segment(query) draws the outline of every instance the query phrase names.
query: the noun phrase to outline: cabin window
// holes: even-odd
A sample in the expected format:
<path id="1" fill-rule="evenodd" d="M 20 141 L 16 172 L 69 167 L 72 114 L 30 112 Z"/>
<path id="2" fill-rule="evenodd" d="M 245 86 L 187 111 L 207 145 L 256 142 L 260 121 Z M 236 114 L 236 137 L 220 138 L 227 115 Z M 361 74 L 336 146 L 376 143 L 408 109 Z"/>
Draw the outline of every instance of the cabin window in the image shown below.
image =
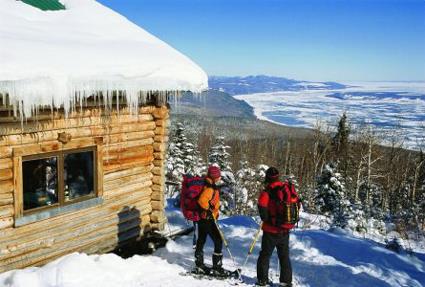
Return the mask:
<path id="1" fill-rule="evenodd" d="M 64 195 L 65 201 L 71 201 L 81 197 L 87 196 L 94 195 L 95 186 L 94 183 L 94 174 L 95 170 L 94 165 L 94 153 L 91 151 L 86 151 L 84 152 L 75 152 L 69 153 L 64 155 Z"/>
<path id="2" fill-rule="evenodd" d="M 49 208 L 63 206 L 74 202 L 86 200 L 97 196 L 96 191 L 96 147 L 91 148 L 80 149 L 57 152 L 41 155 L 22 157 L 22 181 L 23 203 L 23 211 L 24 215 Z"/>
<path id="3" fill-rule="evenodd" d="M 23 175 L 23 204 L 24 211 L 57 204 L 58 202 L 58 157 L 54 156 L 50 157 L 25 161 L 22 163 Z"/>

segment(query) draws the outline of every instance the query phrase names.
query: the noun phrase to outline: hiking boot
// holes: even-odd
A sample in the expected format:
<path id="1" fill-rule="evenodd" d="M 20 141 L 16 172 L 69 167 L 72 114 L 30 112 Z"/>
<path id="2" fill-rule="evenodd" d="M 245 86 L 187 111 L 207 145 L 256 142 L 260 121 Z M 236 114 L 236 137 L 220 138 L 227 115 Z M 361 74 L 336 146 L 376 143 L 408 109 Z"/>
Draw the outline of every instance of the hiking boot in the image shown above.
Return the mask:
<path id="1" fill-rule="evenodd" d="M 221 273 L 225 270 L 222 267 L 222 260 L 223 256 L 222 253 L 213 253 L 212 261 L 213 263 L 213 270 L 217 272 L 217 273 Z"/>
<path id="2" fill-rule="evenodd" d="M 204 255 L 202 251 L 196 251 L 195 254 L 195 266 L 202 269 L 205 267 L 204 262 Z"/>
<path id="3" fill-rule="evenodd" d="M 294 286 L 290 283 L 285 283 L 281 282 L 276 286 L 283 287 L 291 287 Z"/>

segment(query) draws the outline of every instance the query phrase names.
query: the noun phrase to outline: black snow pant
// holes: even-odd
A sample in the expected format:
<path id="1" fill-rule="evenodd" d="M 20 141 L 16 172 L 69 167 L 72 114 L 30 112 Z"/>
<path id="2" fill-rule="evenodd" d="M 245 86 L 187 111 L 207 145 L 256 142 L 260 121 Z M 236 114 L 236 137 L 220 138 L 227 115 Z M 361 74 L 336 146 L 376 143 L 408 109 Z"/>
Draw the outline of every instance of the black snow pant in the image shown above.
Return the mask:
<path id="1" fill-rule="evenodd" d="M 269 264 L 270 258 L 276 246 L 280 265 L 280 282 L 288 284 L 290 287 L 292 283 L 292 269 L 290 260 L 289 255 L 289 232 L 281 233 L 276 234 L 267 232 L 263 232 L 261 248 L 260 254 L 257 263 L 257 278 L 259 282 L 268 282 Z"/>
<path id="2" fill-rule="evenodd" d="M 196 257 L 196 254 L 203 254 L 203 248 L 206 242 L 207 236 L 209 235 L 213 241 L 214 245 L 214 253 L 217 254 L 221 254 L 222 252 L 222 248 L 223 242 L 221 236 L 217 227 L 215 223 L 214 219 L 201 219 L 198 223 L 198 237 L 196 245 L 195 255 Z"/>

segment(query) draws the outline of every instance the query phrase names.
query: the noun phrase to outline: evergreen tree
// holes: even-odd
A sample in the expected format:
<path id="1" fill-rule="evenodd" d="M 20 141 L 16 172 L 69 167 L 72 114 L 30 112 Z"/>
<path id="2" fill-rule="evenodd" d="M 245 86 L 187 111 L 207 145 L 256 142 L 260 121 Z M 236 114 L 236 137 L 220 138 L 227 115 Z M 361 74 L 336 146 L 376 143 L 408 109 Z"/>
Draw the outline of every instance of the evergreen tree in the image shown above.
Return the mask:
<path id="1" fill-rule="evenodd" d="M 249 167 L 249 163 L 244 159 L 241 163 L 241 167 L 236 173 L 235 199 L 235 209 L 237 214 L 244 214 L 249 215 L 255 213 L 255 202 L 254 198 L 257 192 L 256 187 L 256 171 Z"/>
<path id="2" fill-rule="evenodd" d="M 230 154 L 227 150 L 231 148 L 225 144 L 223 135 L 216 138 L 215 144 L 211 147 L 208 155 L 208 159 L 209 165 L 217 165 L 221 170 L 221 180 L 222 182 L 220 186 L 221 204 L 221 211 L 226 214 L 230 214 L 234 211 L 235 201 L 234 203 L 235 198 L 234 191 L 236 182 L 234 175 L 232 171 L 230 160 Z"/>
<path id="3" fill-rule="evenodd" d="M 227 171 L 232 172 L 232 170 L 230 162 L 230 154 L 227 150 L 231 147 L 225 144 L 225 140 L 223 136 L 218 136 L 215 141 L 215 143 L 210 149 L 208 156 L 208 161 L 209 165 L 214 164 L 218 165 L 222 171 Z"/>
<path id="4" fill-rule="evenodd" d="M 332 143 L 335 150 L 338 158 L 342 157 L 347 156 L 349 145 L 349 141 L 350 129 L 346 113 L 344 112 L 340 118 L 338 124 L 337 131 L 333 139 Z"/>
<path id="5" fill-rule="evenodd" d="M 337 132 L 336 133 L 332 140 L 332 145 L 334 149 L 335 154 L 335 159 L 339 166 L 345 180 L 347 182 L 348 178 L 349 160 L 349 138 L 351 130 L 348 121 L 345 111 L 340 118 L 338 122 Z"/>
<path id="6" fill-rule="evenodd" d="M 194 175 L 200 175 L 205 172 L 205 167 L 197 149 L 197 146 L 189 141 L 186 136 L 186 129 L 184 123 L 177 123 L 176 128 L 169 144 L 166 160 L 167 164 L 166 169 L 166 177 L 168 181 L 178 184 L 168 192 L 168 197 L 174 197 L 180 189 L 180 185 L 183 179 L 183 175 L 187 174 Z"/>
<path id="7" fill-rule="evenodd" d="M 328 216 L 331 216 L 333 221 L 333 225 L 339 227 L 343 228 L 347 227 L 349 218 L 350 217 L 351 207 L 350 202 L 346 199 L 344 182 L 340 173 L 336 172 L 336 166 L 331 163 L 325 166 L 320 177 L 318 178 L 315 201 L 319 211 Z"/>

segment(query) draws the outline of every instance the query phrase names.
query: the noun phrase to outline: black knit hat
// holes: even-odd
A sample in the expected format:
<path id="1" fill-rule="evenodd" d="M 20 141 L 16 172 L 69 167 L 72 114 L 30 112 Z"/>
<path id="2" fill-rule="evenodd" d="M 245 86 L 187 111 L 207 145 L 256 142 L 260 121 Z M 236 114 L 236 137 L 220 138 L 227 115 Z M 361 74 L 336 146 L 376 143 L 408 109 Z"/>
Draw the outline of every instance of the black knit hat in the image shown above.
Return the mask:
<path id="1" fill-rule="evenodd" d="M 279 171 L 274 167 L 269 167 L 266 171 L 266 181 L 271 182 L 276 181 L 279 177 Z"/>

